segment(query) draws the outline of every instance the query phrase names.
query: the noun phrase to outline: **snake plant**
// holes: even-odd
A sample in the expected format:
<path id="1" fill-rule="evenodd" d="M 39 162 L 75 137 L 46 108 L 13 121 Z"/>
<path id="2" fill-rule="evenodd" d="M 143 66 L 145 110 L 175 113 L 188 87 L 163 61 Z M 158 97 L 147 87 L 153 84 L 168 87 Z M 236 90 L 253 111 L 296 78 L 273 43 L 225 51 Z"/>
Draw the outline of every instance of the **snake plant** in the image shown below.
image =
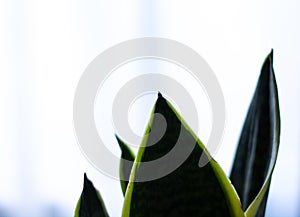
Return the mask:
<path id="1" fill-rule="evenodd" d="M 228 178 L 220 166 L 210 155 L 201 141 L 192 131 L 172 105 L 160 93 L 153 108 L 145 135 L 136 156 L 132 152 L 127 144 L 117 137 L 118 142 L 122 152 L 122 158 L 133 162 L 125 165 L 120 164 L 120 182 L 124 198 L 122 217 L 168 217 L 182 217 L 186 216 L 197 217 L 264 217 L 269 189 L 279 147 L 280 127 L 280 115 L 276 80 L 273 69 L 273 51 L 265 58 L 258 81 L 241 133 L 232 169 Z M 138 182 L 138 177 L 147 170 L 141 163 L 160 158 L 168 153 L 175 145 L 180 135 L 183 136 L 184 145 L 178 148 L 183 152 L 187 149 L 192 151 L 184 162 L 170 174 L 154 180 L 142 182 Z M 74 217 L 92 217 L 109 216 L 99 192 L 94 187 L 92 183 L 85 174 L 83 191 L 78 201 Z M 167 123 L 167 127 L 161 139 L 154 146 L 150 145 L 151 141 L 155 135 L 155 130 L 159 129 L 157 120 L 153 118 L 156 113 L 163 115 Z M 209 163 L 202 167 L 198 167 L 199 159 L 203 154 L 209 159 Z M 157 169 L 167 166 L 162 164 Z"/>

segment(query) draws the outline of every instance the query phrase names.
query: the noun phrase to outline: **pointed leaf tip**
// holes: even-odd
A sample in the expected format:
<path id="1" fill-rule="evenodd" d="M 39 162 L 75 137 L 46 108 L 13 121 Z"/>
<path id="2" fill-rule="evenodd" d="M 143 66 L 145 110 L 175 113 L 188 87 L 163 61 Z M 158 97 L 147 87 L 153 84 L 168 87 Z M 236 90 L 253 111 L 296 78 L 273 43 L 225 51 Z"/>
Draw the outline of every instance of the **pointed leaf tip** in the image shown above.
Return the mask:
<path id="1" fill-rule="evenodd" d="M 122 150 L 122 145 L 123 143 L 121 139 L 115 134 L 115 136 L 117 140 L 119 146 Z"/>
<path id="2" fill-rule="evenodd" d="M 84 180 L 83 187 L 84 189 L 88 187 L 90 180 L 88 178 L 86 173 L 84 173 Z"/>
<path id="3" fill-rule="evenodd" d="M 129 145 L 124 142 L 121 138 L 116 135 L 115 136 L 116 138 L 119 146 L 121 150 L 122 154 L 122 156 L 121 157 L 125 159 L 130 161 L 134 161 L 135 156 L 133 152 L 130 148 Z"/>
<path id="4" fill-rule="evenodd" d="M 104 217 L 108 217 L 108 215 L 104 204 L 99 192 L 96 190 L 93 184 L 87 177 L 86 173 L 84 173 L 84 184 L 82 193 L 76 207 L 74 216 L 77 217 L 90 217 L 95 216 Z"/>
<path id="5" fill-rule="evenodd" d="M 269 93 L 269 88 L 274 85 L 277 86 L 273 67 L 273 48 L 271 51 L 266 57 L 263 63 L 257 85 L 256 90 L 260 94 L 267 95 L 265 94 Z"/>
<path id="6" fill-rule="evenodd" d="M 159 91 L 158 93 L 158 98 L 162 98 L 163 97 L 161 93 Z"/>
<path id="7" fill-rule="evenodd" d="M 273 64 L 273 49 L 272 47 L 270 54 L 268 56 L 270 63 Z"/>
<path id="8" fill-rule="evenodd" d="M 134 154 L 127 144 L 120 139 L 116 134 L 115 136 L 118 142 L 119 146 L 121 150 L 120 169 L 119 167 L 120 182 L 123 195 L 125 195 L 127 187 L 129 182 L 128 182 L 131 172 L 132 167 L 135 159 L 135 155 Z"/>

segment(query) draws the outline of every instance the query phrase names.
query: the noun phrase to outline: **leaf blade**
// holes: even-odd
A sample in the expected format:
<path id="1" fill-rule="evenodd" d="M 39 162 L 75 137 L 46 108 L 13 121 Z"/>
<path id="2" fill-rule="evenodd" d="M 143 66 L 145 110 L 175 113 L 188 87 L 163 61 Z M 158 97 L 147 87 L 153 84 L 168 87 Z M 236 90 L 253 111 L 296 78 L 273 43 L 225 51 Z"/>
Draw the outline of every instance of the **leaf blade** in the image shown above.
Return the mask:
<path id="1" fill-rule="evenodd" d="M 87 178 L 86 174 L 84 174 L 84 185 L 83 190 L 76 207 L 74 217 L 96 217 L 94 216 L 101 217 L 107 217 L 109 216 L 107 212 L 103 201 L 100 195 L 100 194 L 95 188 L 92 182 Z"/>
<path id="2" fill-rule="evenodd" d="M 255 92 L 249 108 L 248 112 L 240 138 L 230 178 L 237 191 L 240 196 L 243 208 L 246 212 L 246 216 L 257 217 L 263 217 L 266 205 L 272 173 L 274 168 L 279 147 L 280 127 L 280 117 L 278 95 L 277 86 L 273 68 L 273 52 L 272 50 L 264 62 Z"/>
<path id="3" fill-rule="evenodd" d="M 123 209 L 123 217 L 148 216 L 220 216 L 244 216 L 237 196 L 228 179 L 215 161 L 211 161 L 205 166 L 199 169 L 198 164 L 200 157 L 204 151 L 204 146 L 201 142 L 190 130 L 186 124 L 172 106 L 163 97 L 159 96 L 154 108 L 148 125 L 151 126 L 151 133 L 144 138 L 135 160 L 129 185 L 125 197 Z M 186 144 L 184 145 L 192 147 L 192 153 L 184 163 L 173 172 L 162 178 L 146 182 L 136 182 L 143 169 L 141 162 L 147 162 L 163 156 L 169 152 L 178 137 L 179 129 L 183 129 L 185 133 L 184 141 L 194 141 L 195 144 Z M 153 119 L 155 112 L 164 116 L 167 122 L 167 129 L 161 140 L 155 146 L 148 146 L 155 136 L 155 126 L 159 125 L 156 119 Z M 224 191 L 231 194 L 233 200 L 229 201 Z M 219 172 L 219 178 L 214 174 Z M 224 183 L 228 184 L 224 189 Z M 149 126 L 146 133 L 150 131 Z M 166 165 L 160 165 L 162 168 Z"/>

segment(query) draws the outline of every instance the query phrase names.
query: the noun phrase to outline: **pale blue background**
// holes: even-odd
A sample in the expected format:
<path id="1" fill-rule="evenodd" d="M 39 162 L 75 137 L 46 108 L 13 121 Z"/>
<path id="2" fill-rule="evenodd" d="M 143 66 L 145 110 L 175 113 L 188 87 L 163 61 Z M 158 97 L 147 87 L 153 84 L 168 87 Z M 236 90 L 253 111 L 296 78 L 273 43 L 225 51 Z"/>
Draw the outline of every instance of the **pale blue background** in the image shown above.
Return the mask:
<path id="1" fill-rule="evenodd" d="M 82 1 L 60 0 L 44 1 L 46 0 L 10 1 L 1 0 L 0 5 L 0 167 L 0 217 L 30 217 L 71 216 L 82 189 L 83 173 L 87 172 L 101 193 L 111 217 L 120 216 L 122 204 L 122 196 L 118 181 L 106 177 L 94 169 L 83 156 L 77 144 L 73 129 L 72 116 L 72 103 L 77 83 L 85 68 L 95 56 L 116 43 L 129 39 L 146 36 L 164 37 L 179 41 L 193 48 L 210 64 L 217 76 L 223 89 L 227 110 L 226 129 L 221 147 L 216 157 L 226 172 L 229 172 L 240 130 L 256 84 L 262 62 L 271 49 L 274 48 L 274 66 L 278 82 L 282 121 L 282 132 L 280 152 L 273 178 L 267 212 L 267 217 L 299 217 L 299 167 L 300 143 L 299 139 L 300 127 L 300 75 L 299 71 L 300 39 L 300 5 L 296 0 L 278 1 L 240 1 L 236 0 L 222 1 L 179 1 L 173 0 L 155 1 L 108 1 L 94 0 Z M 153 103 L 153 98 L 147 98 L 143 107 L 147 112 Z M 136 123 L 145 123 L 147 118 L 141 114 Z M 111 143 L 118 153 L 116 143 Z M 138 129 L 144 127 L 133 123 Z M 211 124 L 207 117 L 207 126 Z"/>

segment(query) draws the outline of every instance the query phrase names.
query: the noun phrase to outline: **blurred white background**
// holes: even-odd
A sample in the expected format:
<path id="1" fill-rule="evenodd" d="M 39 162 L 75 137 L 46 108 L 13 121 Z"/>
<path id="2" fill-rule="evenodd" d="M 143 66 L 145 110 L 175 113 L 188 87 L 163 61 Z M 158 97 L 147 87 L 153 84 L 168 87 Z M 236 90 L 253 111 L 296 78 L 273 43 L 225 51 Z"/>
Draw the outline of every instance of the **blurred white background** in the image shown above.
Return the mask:
<path id="1" fill-rule="evenodd" d="M 236 0 L 222 1 L 180 1 L 174 0 L 156 1 L 114 1 L 92 0 L 85 1 L 57 0 L 22 0 L 9 1 L 1 0 L 0 5 L 0 176 L 0 217 L 46 217 L 71 216 L 81 192 L 84 171 L 102 194 L 109 213 L 112 217 L 120 216 L 123 199 L 118 181 L 104 176 L 89 164 L 79 149 L 73 129 L 72 114 L 72 104 L 77 83 L 85 68 L 96 56 L 109 47 L 125 40 L 148 36 L 163 37 L 175 40 L 185 44 L 197 51 L 212 67 L 223 89 L 226 104 L 227 122 L 223 141 L 216 158 L 227 173 L 229 173 L 239 135 L 259 74 L 262 63 L 266 55 L 274 48 L 274 64 L 279 90 L 282 124 L 281 145 L 272 183 L 267 210 L 267 217 L 299 217 L 299 200 L 300 130 L 300 74 L 298 70 L 300 51 L 300 4 L 297 0 L 278 1 L 240 1 Z M 152 107 L 153 98 L 149 98 L 146 108 Z M 140 115 L 141 122 L 146 123 L 148 117 Z M 108 136 L 113 140 L 113 132 Z M 111 145 L 117 147 L 116 142 Z"/>

